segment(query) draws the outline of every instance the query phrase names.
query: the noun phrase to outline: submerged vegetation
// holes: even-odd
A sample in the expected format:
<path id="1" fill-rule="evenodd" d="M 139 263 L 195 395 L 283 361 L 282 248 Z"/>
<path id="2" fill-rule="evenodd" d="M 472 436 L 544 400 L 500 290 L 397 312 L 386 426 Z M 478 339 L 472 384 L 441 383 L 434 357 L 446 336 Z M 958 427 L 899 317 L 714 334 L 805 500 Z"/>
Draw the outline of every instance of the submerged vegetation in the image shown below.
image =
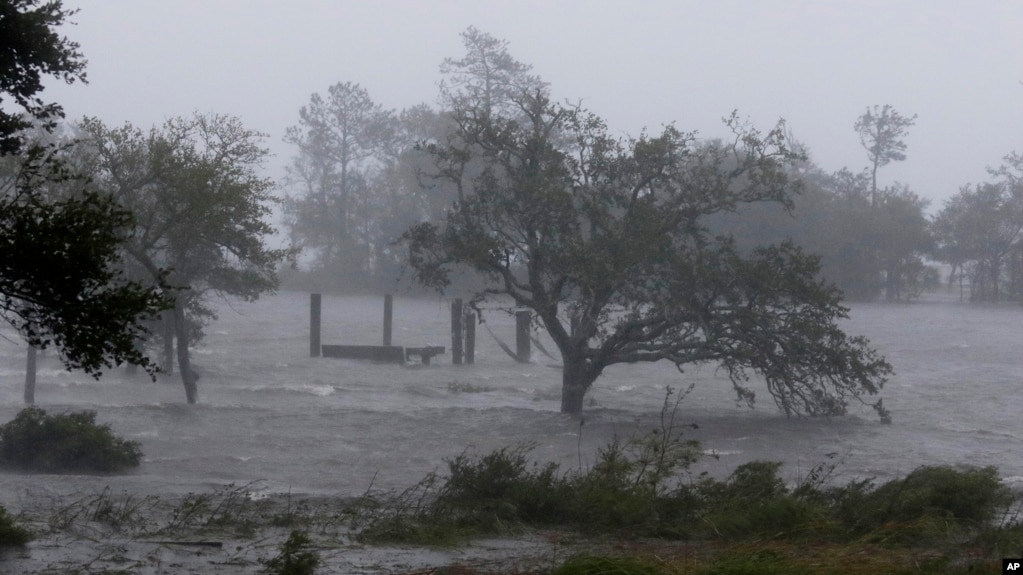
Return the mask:
<path id="1" fill-rule="evenodd" d="M 455 564 L 434 573 L 461 573 L 674 575 L 944 573 L 988 572 L 1001 558 L 1015 555 L 1023 538 L 1020 495 L 1002 484 L 994 468 L 921 467 L 904 477 L 876 485 L 870 478 L 832 486 L 833 462 L 820 465 L 792 484 L 782 480 L 780 463 L 756 461 L 739 466 L 724 480 L 689 472 L 700 447 L 665 428 L 639 438 L 615 441 L 601 450 L 597 463 L 588 469 L 562 471 L 557 464 L 531 462 L 529 446 L 505 447 L 482 455 L 461 454 L 448 461 L 446 474 L 432 473 L 404 492 L 367 493 L 355 499 L 299 500 L 261 497 L 259 484 L 230 485 L 210 493 L 188 495 L 177 500 L 112 494 L 109 489 L 60 506 L 47 517 L 19 518 L 39 532 L 94 541 L 127 540 L 225 550 L 224 540 L 232 541 L 232 562 L 271 574 L 311 574 L 334 557 L 320 552 L 335 548 L 339 557 L 350 543 L 449 548 L 483 537 L 539 536 L 559 551 L 531 562 L 544 566 L 522 570 L 519 558 L 483 569 Z M 23 545 L 30 533 L 0 513 L 0 538 L 12 529 L 26 538 L 2 540 L 5 545 Z M 267 540 L 280 540 L 275 556 L 266 554 Z"/>
<path id="2" fill-rule="evenodd" d="M 474 457 L 464 453 L 447 461 L 447 474 L 432 473 L 403 492 L 365 496 L 353 506 L 352 517 L 357 539 L 365 543 L 439 546 L 454 545 L 475 538 L 549 531 L 605 543 L 610 553 L 575 555 L 546 574 L 692 574 L 702 575 L 856 573 L 963 573 L 997 564 L 999 558 L 1016 554 L 1023 537 L 1023 498 L 1002 483 L 994 467 L 923 466 L 900 478 L 879 484 L 868 478 L 833 485 L 835 463 L 825 461 L 791 484 L 780 477 L 781 463 L 756 461 L 740 465 L 724 480 L 690 472 L 701 452 L 699 443 L 684 439 L 675 426 L 676 403 L 665 401 L 661 427 L 642 437 L 614 441 L 599 451 L 598 462 L 588 469 L 563 470 L 556 464 L 530 461 L 530 446 L 507 447 Z"/>
<path id="3" fill-rule="evenodd" d="M 73 472 L 89 472 L 110 473 L 119 472 L 139 465 L 142 455 L 139 442 L 125 440 L 114 435 L 108 424 L 96 424 L 96 411 L 86 411 L 49 415 L 42 409 L 35 407 L 28 407 L 19 412 L 16 418 L 0 427 L 0 465 L 31 471 L 50 473 Z"/>
<path id="4" fill-rule="evenodd" d="M 7 510 L 2 506 L 0 506 L 0 548 L 7 547 L 23 546 L 32 539 L 32 535 L 30 531 L 20 526 L 15 524 L 15 519 L 8 515 Z"/>

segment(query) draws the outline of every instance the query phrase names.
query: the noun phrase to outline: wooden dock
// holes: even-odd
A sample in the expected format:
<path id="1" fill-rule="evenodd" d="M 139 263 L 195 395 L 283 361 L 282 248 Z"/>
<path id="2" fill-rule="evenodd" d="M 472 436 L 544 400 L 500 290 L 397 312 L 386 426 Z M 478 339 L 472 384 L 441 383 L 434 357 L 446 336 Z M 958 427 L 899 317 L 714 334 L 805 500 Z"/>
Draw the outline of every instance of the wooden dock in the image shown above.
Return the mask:
<path id="1" fill-rule="evenodd" d="M 382 363 L 403 363 L 418 355 L 423 365 L 429 365 L 431 358 L 444 353 L 446 348 L 440 346 L 408 347 L 385 345 L 380 346 L 368 345 L 335 345 L 323 344 L 321 348 L 322 357 L 333 358 L 364 360 Z"/>

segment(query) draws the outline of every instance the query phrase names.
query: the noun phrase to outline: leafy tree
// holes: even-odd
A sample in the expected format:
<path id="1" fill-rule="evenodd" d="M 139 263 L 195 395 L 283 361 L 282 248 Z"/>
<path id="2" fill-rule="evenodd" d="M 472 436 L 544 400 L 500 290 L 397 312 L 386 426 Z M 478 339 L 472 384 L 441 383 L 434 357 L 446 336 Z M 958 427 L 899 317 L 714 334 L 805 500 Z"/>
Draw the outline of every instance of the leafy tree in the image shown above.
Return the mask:
<path id="1" fill-rule="evenodd" d="M 45 149 L 36 149 L 16 169 L 16 173 L 0 178 L 0 316 L 22 334 L 30 344 L 42 348 L 56 344 L 67 367 L 81 369 L 97 377 L 104 368 L 126 361 L 145 366 L 151 371 L 155 368 L 135 347 L 136 340 L 145 336 L 146 329 L 139 319 L 160 312 L 166 305 L 158 291 L 127 279 L 121 271 L 120 244 L 122 236 L 134 224 L 131 214 L 120 207 L 107 195 L 88 189 L 64 198 L 50 199 L 40 192 L 44 187 L 67 176 L 53 172 L 58 168 Z M 153 283 L 158 286 L 164 278 L 158 269 Z"/>
<path id="2" fill-rule="evenodd" d="M 466 54 L 460 59 L 445 58 L 439 69 L 446 79 L 441 83 L 442 101 L 447 109 L 473 109 L 483 114 L 496 114 L 507 115 L 517 113 L 517 101 L 523 93 L 547 92 L 548 84 L 537 76 L 529 74 L 532 66 L 515 60 L 508 51 L 508 43 L 470 26 L 460 34 Z"/>
<path id="3" fill-rule="evenodd" d="M 379 167 L 379 158 L 394 136 L 396 115 L 372 100 L 367 90 L 357 84 L 346 82 L 330 86 L 326 98 L 313 93 L 308 104 L 300 109 L 300 124 L 288 129 L 285 140 L 299 147 L 299 151 L 290 168 L 290 180 L 302 190 L 300 195 L 287 197 L 284 204 L 286 219 L 293 243 L 316 250 L 316 263 L 319 268 L 335 267 L 349 274 L 355 269 L 370 272 L 370 254 L 376 234 L 373 228 L 383 210 L 370 185 L 373 169 Z"/>
<path id="4" fill-rule="evenodd" d="M 909 128 L 915 124 L 917 115 L 907 118 L 898 113 L 892 106 L 886 104 L 882 107 L 874 106 L 870 108 L 856 120 L 854 127 L 860 137 L 861 144 L 867 152 L 871 165 L 871 207 L 877 206 L 877 169 L 892 162 L 905 160 L 906 145 L 902 139 L 907 133 Z"/>
<path id="5" fill-rule="evenodd" d="M 552 104 L 542 92 L 515 96 L 518 108 L 513 117 L 490 114 L 476 107 L 453 109 L 453 118 L 478 167 L 465 198 L 454 205 L 443 225 L 425 221 L 405 232 L 410 264 L 419 282 L 444 289 L 455 266 L 474 270 L 487 282 L 472 301 L 501 295 L 532 311 L 558 347 L 563 359 L 562 412 L 581 413 L 585 394 L 608 365 L 667 360 L 682 370 L 687 364 L 715 362 L 729 374 L 738 397 L 752 404 L 756 393 L 747 385 L 750 370 L 761 374 L 778 406 L 788 414 L 831 415 L 844 413 L 848 399 L 879 392 L 892 368 L 860 337 L 847 337 L 835 323 L 846 314 L 837 290 L 818 280 L 818 261 L 790 243 L 741 251 L 729 237 L 715 236 L 707 230 L 706 217 L 750 202 L 773 201 L 791 206 L 785 165 L 795 157 L 787 147 L 780 127 L 765 134 L 742 124 L 734 114 L 728 121 L 735 137 L 729 141 L 703 143 L 669 125 L 660 135 L 623 140 L 610 136 L 603 120 L 580 109 Z M 442 162 L 451 151 L 436 143 L 428 148 Z M 873 406 L 887 418 L 880 401 Z"/>
<path id="6" fill-rule="evenodd" d="M 931 251 L 933 241 L 925 212 L 928 203 L 904 186 L 897 185 L 880 191 L 879 207 L 875 210 L 871 236 L 879 261 L 879 269 L 884 272 L 886 299 L 890 301 L 901 300 L 917 297 L 927 284 L 933 270 L 924 263 L 922 255 Z"/>
<path id="7" fill-rule="evenodd" d="M 92 190 L 60 160 L 61 150 L 57 145 L 29 145 L 29 126 L 38 125 L 47 130 L 63 115 L 59 105 L 41 101 L 42 76 L 55 75 L 70 83 L 84 79 L 84 61 L 77 44 L 59 36 L 54 29 L 75 13 L 64 9 L 61 1 L 0 0 L 0 101 L 9 96 L 22 111 L 0 110 L 0 279 L 0 316 L 36 347 L 58 346 L 68 368 L 80 368 L 97 377 L 104 368 L 125 361 L 154 368 L 135 348 L 135 340 L 146 333 L 139 319 L 159 312 L 166 305 L 157 290 L 126 280 L 120 271 L 119 241 L 132 227 L 132 216 L 104 195 Z"/>
<path id="8" fill-rule="evenodd" d="M 879 191 L 878 207 L 870 206 L 870 175 L 867 171 L 855 173 L 845 169 L 827 174 L 810 160 L 803 160 L 787 172 L 790 178 L 798 179 L 802 184 L 791 211 L 775 203 L 759 203 L 742 206 L 736 213 L 719 214 L 710 219 L 712 229 L 734 235 L 740 246 L 750 249 L 758 245 L 789 240 L 820 256 L 822 276 L 834 282 L 849 299 L 872 300 L 884 294 L 889 300 L 901 300 L 916 297 L 937 272 L 923 263 L 922 254 L 929 252 L 931 245 L 929 224 L 924 213 L 927 204 L 907 188 L 898 184 Z"/>
<path id="9" fill-rule="evenodd" d="M 357 283 L 362 287 L 397 280 L 404 259 L 393 243 L 414 221 L 443 219 L 446 210 L 463 192 L 463 179 L 475 171 L 471 153 L 447 111 L 457 104 L 505 113 L 516 108 L 512 99 L 523 92 L 546 91 L 546 83 L 530 73 L 530 67 L 510 57 L 507 43 L 471 27 L 461 34 L 466 54 L 460 59 L 446 58 L 441 65 L 441 110 L 422 104 L 395 113 L 374 102 L 365 88 L 350 82 L 334 84 L 325 95 L 314 94 L 300 112 L 300 124 L 289 129 L 285 139 L 300 149 L 289 167 L 288 183 L 292 192 L 284 201 L 285 222 L 293 242 L 313 256 L 311 275 L 336 285 Z M 443 143 L 446 153 L 442 170 L 436 156 L 425 152 L 422 143 Z"/>
<path id="10" fill-rule="evenodd" d="M 934 220 L 933 227 L 937 242 L 935 257 L 951 265 L 950 283 L 957 278 L 968 279 L 971 299 L 979 301 L 998 301 L 1003 293 L 1002 280 L 1008 264 L 1018 249 L 1023 226 L 1023 194 L 1013 192 L 1012 182 L 999 182 L 963 186 L 956 195 L 949 199 Z"/>
<path id="11" fill-rule="evenodd" d="M 0 0 L 0 104 L 9 96 L 24 114 L 0 107 L 0 156 L 21 152 L 25 146 L 23 133 L 37 122 L 52 128 L 57 120 L 63 117 L 63 109 L 57 104 L 44 102 L 39 95 L 43 88 L 41 79 L 45 76 L 55 76 L 70 84 L 76 81 L 85 81 L 85 60 L 79 50 L 79 44 L 57 34 L 55 29 L 69 20 L 78 10 L 65 10 L 61 0 Z"/>
<path id="12" fill-rule="evenodd" d="M 145 132 L 130 125 L 112 130 L 96 119 L 86 119 L 81 126 L 83 136 L 91 147 L 94 179 L 122 206 L 135 215 L 139 225 L 124 239 L 123 248 L 130 258 L 135 273 L 155 284 L 164 268 L 168 269 L 166 294 L 173 300 L 172 313 L 163 315 L 177 342 L 177 359 L 189 404 L 197 401 L 197 375 L 190 365 L 187 345 L 201 337 L 201 325 L 215 313 L 206 303 L 210 295 L 239 297 L 248 301 L 276 288 L 276 266 L 289 255 L 287 250 L 268 248 L 265 242 L 274 230 L 266 221 L 271 209 L 273 181 L 259 175 L 268 151 L 260 146 L 263 135 L 246 129 L 236 117 L 197 114 L 190 118 L 172 118 L 161 128 Z"/>

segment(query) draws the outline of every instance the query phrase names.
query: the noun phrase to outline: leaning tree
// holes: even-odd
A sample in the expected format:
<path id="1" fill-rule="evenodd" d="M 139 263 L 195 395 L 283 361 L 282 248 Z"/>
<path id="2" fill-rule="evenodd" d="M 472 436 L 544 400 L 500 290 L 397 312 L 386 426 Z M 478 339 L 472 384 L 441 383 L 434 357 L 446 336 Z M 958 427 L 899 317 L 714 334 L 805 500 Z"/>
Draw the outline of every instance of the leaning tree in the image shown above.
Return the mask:
<path id="1" fill-rule="evenodd" d="M 112 129 L 96 119 L 86 119 L 80 124 L 82 141 L 90 153 L 82 162 L 90 164 L 94 183 L 134 216 L 137 223 L 121 244 L 131 269 L 142 283 L 159 285 L 171 304 L 169 313 L 162 314 L 166 331 L 165 350 L 170 351 L 171 339 L 177 342 L 177 362 L 189 404 L 198 401 L 197 372 L 191 367 L 188 346 L 199 338 L 204 321 L 217 317 L 208 302 L 210 296 L 235 297 L 250 301 L 277 288 L 276 268 L 291 250 L 271 248 L 268 243 L 275 230 L 268 221 L 274 201 L 272 181 L 261 174 L 268 151 L 261 146 L 265 136 L 244 127 L 237 117 L 197 113 L 190 117 L 171 118 L 161 127 L 144 131 L 129 124 Z M 163 367 L 169 368 L 174 358 L 165 356 Z"/>
<path id="2" fill-rule="evenodd" d="M 849 400 L 879 393 L 892 367 L 860 337 L 848 337 L 835 323 L 847 314 L 838 290 L 818 278 L 818 260 L 789 243 L 742 250 L 727 236 L 715 236 L 706 226 L 707 217 L 752 202 L 771 201 L 790 206 L 792 186 L 784 167 L 797 156 L 787 148 L 781 126 L 765 134 L 742 123 L 734 113 L 727 121 L 735 136 L 727 141 L 702 142 L 670 125 L 660 135 L 625 139 L 610 136 L 603 120 L 578 108 L 555 105 L 540 90 L 516 96 L 517 110 L 505 116 L 473 105 L 452 110 L 459 132 L 458 151 L 439 143 L 422 145 L 442 161 L 454 154 L 472 154 L 475 165 L 465 197 L 451 208 L 444 223 L 420 222 L 404 233 L 411 268 L 418 282 L 444 289 L 456 267 L 480 274 L 486 286 L 474 294 L 474 304 L 491 297 L 509 297 L 519 306 L 529 308 L 560 350 L 563 361 L 562 412 L 581 413 L 585 394 L 608 365 L 668 360 L 681 370 L 690 364 L 715 363 L 728 373 L 739 399 L 754 403 L 749 374 L 760 373 L 776 403 L 789 415 L 835 415 L 845 413 Z M 888 416 L 879 399 L 873 406 L 884 419 Z"/>

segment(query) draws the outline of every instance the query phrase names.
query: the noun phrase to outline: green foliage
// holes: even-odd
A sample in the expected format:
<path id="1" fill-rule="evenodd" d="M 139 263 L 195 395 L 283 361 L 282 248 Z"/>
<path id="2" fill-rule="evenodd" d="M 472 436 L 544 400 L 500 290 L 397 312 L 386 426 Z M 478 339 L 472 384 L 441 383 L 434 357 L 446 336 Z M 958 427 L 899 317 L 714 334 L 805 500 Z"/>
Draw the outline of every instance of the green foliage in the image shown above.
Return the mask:
<path id="1" fill-rule="evenodd" d="M 42 102 L 43 76 L 52 76 L 69 83 L 84 79 L 85 61 L 76 44 L 56 32 L 78 10 L 66 10 L 60 1 L 21 0 L 0 2 L 0 103 L 9 98 L 24 114 L 0 105 L 0 155 L 4 164 L 0 169 L 0 319 L 14 326 L 31 344 L 41 348 L 56 344 L 68 368 L 81 368 L 96 376 L 103 368 L 126 361 L 155 370 L 133 345 L 146 332 L 138 321 L 167 307 L 157 291 L 127 280 L 120 271 L 119 243 L 134 224 L 131 216 L 108 197 L 87 189 L 68 172 L 68 167 L 56 157 L 66 150 L 55 144 L 29 143 L 30 127 L 49 131 L 63 115 L 60 105 Z M 74 181 L 75 192 L 58 197 L 51 188 L 61 186 Z"/>
<path id="2" fill-rule="evenodd" d="M 129 125 L 110 129 L 97 119 L 85 119 L 80 126 L 86 151 L 79 162 L 86 166 L 95 185 L 109 194 L 118 205 L 134 215 L 139 227 L 122 244 L 130 277 L 145 285 L 159 286 L 173 305 L 173 313 L 158 318 L 171 328 L 164 341 L 178 340 L 177 358 L 189 403 L 197 401 L 196 376 L 188 366 L 187 347 L 201 336 L 201 326 L 216 315 L 207 300 L 212 295 L 230 295 L 250 301 L 277 287 L 276 266 L 292 253 L 288 250 L 268 248 L 267 241 L 276 230 L 267 221 L 272 212 L 274 182 L 263 175 L 263 165 L 270 152 L 261 146 L 265 135 L 245 128 L 237 117 L 198 113 L 189 118 L 171 118 L 163 126 L 145 131 Z M 166 366 L 173 365 L 173 357 L 165 358 Z M 163 265 L 171 270 L 164 278 Z"/>
<path id="3" fill-rule="evenodd" d="M 0 461 L 3 465 L 34 471 L 53 473 L 66 472 L 94 472 L 109 473 L 122 471 L 139 465 L 142 455 L 138 442 L 125 440 L 115 436 L 106 424 L 100 425 L 95 423 L 96 414 L 93 410 L 55 415 L 47 415 L 45 411 L 35 406 L 24 409 L 11 421 L 0 427 Z"/>
<path id="4" fill-rule="evenodd" d="M 319 554 L 309 548 L 312 542 L 306 533 L 296 530 L 291 532 L 287 540 L 281 545 L 279 555 L 265 561 L 263 573 L 270 575 L 313 575 L 320 562 Z"/>
<path id="5" fill-rule="evenodd" d="M 21 132 L 30 127 L 32 120 L 40 121 L 52 128 L 54 120 L 63 116 L 63 111 L 58 104 L 45 104 L 37 94 L 43 89 L 42 76 L 54 76 L 69 84 L 79 80 L 84 81 L 86 60 L 79 51 L 79 44 L 57 34 L 57 29 L 78 11 L 64 9 L 61 0 L 9 0 L 0 3 L 0 54 L 4 55 L 0 63 L 0 103 L 8 96 L 27 114 L 27 118 L 7 107 L 0 108 L 0 155 L 14 154 L 22 150 L 24 143 Z"/>
<path id="6" fill-rule="evenodd" d="M 474 301 L 501 295 L 532 311 L 563 353 L 562 412 L 581 413 L 585 393 L 608 365 L 666 360 L 681 368 L 690 363 L 715 362 L 727 370 L 739 399 L 754 403 L 747 370 L 760 374 L 780 408 L 792 415 L 830 416 L 844 414 L 849 401 L 879 392 L 892 368 L 862 338 L 848 337 L 836 325 L 846 314 L 838 290 L 820 281 L 818 260 L 789 242 L 741 250 L 731 238 L 715 234 L 709 217 L 757 203 L 775 203 L 789 210 L 798 185 L 789 178 L 788 167 L 801 156 L 789 148 L 781 124 L 763 133 L 733 114 L 726 122 L 734 136 L 730 142 L 702 142 L 669 124 L 661 133 L 628 139 L 613 136 L 602 119 L 581 108 L 554 104 L 543 89 L 509 95 L 512 107 L 492 108 L 473 92 L 454 99 L 455 138 L 425 146 L 437 164 L 431 177 L 458 186 L 461 195 L 444 222 L 421 222 L 402 235 L 417 282 L 443 290 L 457 273 L 469 273 L 482 282 Z"/>
<path id="7" fill-rule="evenodd" d="M 861 144 L 867 152 L 872 174 L 871 206 L 877 206 L 876 195 L 877 190 L 876 177 L 878 168 L 886 165 L 893 161 L 902 161 L 906 159 L 906 145 L 902 139 L 915 123 L 917 115 L 908 118 L 901 115 L 891 105 L 885 105 L 880 107 L 876 105 L 869 109 L 855 121 L 854 127 L 860 138 Z"/>
<path id="8" fill-rule="evenodd" d="M 33 537 L 31 532 L 24 528 L 17 526 L 14 520 L 3 506 L 0 506 L 0 548 L 5 547 L 22 546 L 29 542 Z"/>
<path id="9" fill-rule="evenodd" d="M 958 193 L 948 200 L 933 221 L 933 231 L 936 238 L 935 258 L 952 266 L 948 285 L 959 283 L 961 295 L 968 288 L 969 300 L 994 302 L 1006 299 L 1017 301 L 1023 300 L 1023 291 L 1018 287 L 1023 276 L 1017 264 L 1023 247 L 1020 240 L 1019 230 L 1023 223 L 1023 157 L 1011 155 L 1005 158 L 1006 164 L 995 173 L 1003 177 L 999 181 L 961 187 Z"/>
<path id="10" fill-rule="evenodd" d="M 1020 528 L 1015 516 L 992 524 L 999 511 L 1005 512 L 1018 498 L 999 482 L 995 468 L 920 467 L 908 476 L 876 487 L 870 480 L 853 481 L 839 488 L 827 485 L 834 465 L 817 466 L 792 489 L 780 478 L 781 463 L 756 461 L 741 465 L 723 482 L 704 476 L 693 478 L 688 471 L 700 451 L 697 443 L 685 441 L 668 427 L 629 441 L 615 440 L 600 450 L 597 463 L 587 471 L 561 472 L 556 465 L 529 463 L 528 447 L 502 448 L 476 458 L 463 454 L 449 461 L 447 476 L 433 474 L 401 494 L 364 501 L 359 518 L 366 523 L 358 536 L 365 541 L 422 544 L 452 544 L 464 538 L 511 532 L 526 527 L 560 527 L 586 532 L 675 539 L 837 541 L 864 540 L 891 547 L 960 539 L 973 532 L 985 547 L 998 548 Z M 764 560 L 773 565 L 774 558 L 756 557 L 713 567 L 721 572 L 754 572 Z M 781 561 L 778 568 L 787 573 L 789 567 Z"/>
<path id="11" fill-rule="evenodd" d="M 40 190 L 56 181 L 70 179 L 49 151 L 38 149 L 30 153 L 11 181 L 0 180 L 0 317 L 17 329 L 31 344 L 41 348 L 56 345 L 67 368 L 79 368 L 97 376 L 103 368 L 125 361 L 144 366 L 152 372 L 156 368 L 137 349 L 136 342 L 148 334 L 141 320 L 166 308 L 168 304 L 159 291 L 163 284 L 163 272 L 157 268 L 153 286 L 127 280 L 121 270 L 120 246 L 124 235 L 133 225 L 133 217 L 109 196 L 76 186 L 77 192 L 62 198 L 49 198 Z"/>
<path id="12" fill-rule="evenodd" d="M 697 442 L 685 440 L 675 428 L 674 414 L 679 403 L 670 401 L 672 390 L 666 396 L 662 427 L 636 439 L 616 440 L 599 451 L 599 460 L 590 470 L 562 473 L 557 464 L 529 462 L 530 445 L 504 448 L 474 458 L 464 453 L 448 461 L 448 473 L 444 478 L 433 473 L 405 492 L 363 503 L 362 517 L 367 523 L 358 536 L 365 541 L 426 544 L 450 544 L 466 537 L 512 531 L 526 525 L 567 527 L 590 532 L 618 531 L 637 534 L 679 533 L 679 523 L 690 518 L 690 499 L 683 495 L 689 467 L 701 454 Z"/>
<path id="13" fill-rule="evenodd" d="M 904 478 L 890 481 L 876 488 L 865 482 L 855 482 L 846 487 L 832 490 L 829 495 L 834 499 L 836 517 L 851 533 L 868 534 L 885 541 L 896 543 L 911 542 L 917 539 L 941 538 L 968 528 L 980 528 L 993 520 L 999 511 L 1008 507 L 1014 501 L 1014 495 L 999 479 L 995 467 L 957 469 L 949 466 L 925 466 L 917 469 Z"/>
<path id="14" fill-rule="evenodd" d="M 791 494 L 778 474 L 781 464 L 776 462 L 753 461 L 739 466 L 725 482 L 705 481 L 696 486 L 697 497 L 701 500 L 702 514 L 700 521 L 710 535 L 728 539 L 755 536 L 786 537 L 804 536 L 811 527 L 819 536 L 825 512 L 811 501 Z"/>

